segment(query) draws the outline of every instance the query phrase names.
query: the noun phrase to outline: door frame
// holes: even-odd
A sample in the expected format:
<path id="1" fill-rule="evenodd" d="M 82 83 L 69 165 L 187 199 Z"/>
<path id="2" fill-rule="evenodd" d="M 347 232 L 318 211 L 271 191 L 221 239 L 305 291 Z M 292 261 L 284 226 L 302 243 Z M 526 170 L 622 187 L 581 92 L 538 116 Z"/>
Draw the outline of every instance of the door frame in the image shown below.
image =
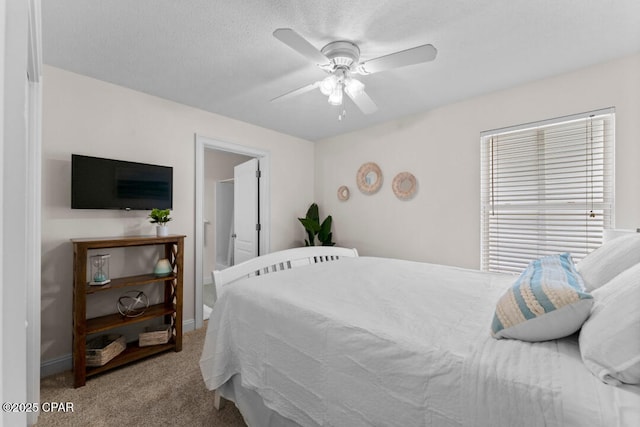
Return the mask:
<path id="1" fill-rule="evenodd" d="M 264 150 L 214 139 L 195 134 L 195 249 L 195 329 L 203 327 L 203 254 L 204 232 L 204 164 L 205 150 L 209 149 L 233 153 L 258 158 L 261 174 L 259 185 L 259 212 L 261 228 L 259 246 L 261 254 L 266 254 L 270 252 L 270 233 L 271 229 L 270 214 L 270 153 Z"/>

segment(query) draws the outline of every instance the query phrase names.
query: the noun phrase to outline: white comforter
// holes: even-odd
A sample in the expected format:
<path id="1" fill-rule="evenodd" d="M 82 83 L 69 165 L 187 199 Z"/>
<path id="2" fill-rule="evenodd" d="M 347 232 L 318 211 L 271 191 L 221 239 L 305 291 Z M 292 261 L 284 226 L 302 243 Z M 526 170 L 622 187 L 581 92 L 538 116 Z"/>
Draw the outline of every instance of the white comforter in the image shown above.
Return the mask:
<path id="1" fill-rule="evenodd" d="M 583 367 L 575 339 L 533 344 L 508 340 L 495 340 L 489 336 L 489 327 L 496 300 L 513 281 L 512 277 L 436 265 L 389 259 L 360 257 L 307 266 L 249 279 L 229 285 L 213 310 L 200 363 L 204 380 L 209 389 L 218 388 L 236 374 L 241 374 L 243 386 L 259 393 L 268 407 L 303 426 L 572 426 L 613 426 L 640 425 L 640 387 L 613 387 L 600 383 Z"/>

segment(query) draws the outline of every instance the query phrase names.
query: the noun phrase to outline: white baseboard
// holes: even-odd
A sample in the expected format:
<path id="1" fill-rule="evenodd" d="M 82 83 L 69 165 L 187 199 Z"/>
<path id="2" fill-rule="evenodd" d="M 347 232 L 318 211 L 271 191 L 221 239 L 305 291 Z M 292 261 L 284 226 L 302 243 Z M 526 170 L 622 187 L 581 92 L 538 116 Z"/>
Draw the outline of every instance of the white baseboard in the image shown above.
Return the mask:
<path id="1" fill-rule="evenodd" d="M 72 353 L 41 362 L 40 371 L 40 377 L 42 378 L 62 372 L 72 370 L 73 364 Z M 183 333 L 189 332 L 195 330 L 195 319 L 190 319 L 183 322 Z"/>
<path id="2" fill-rule="evenodd" d="M 195 330 L 195 319 L 188 319 L 190 320 L 183 321 L 183 333 L 188 332 Z"/>
<path id="3" fill-rule="evenodd" d="M 42 378 L 62 372 L 72 370 L 73 363 L 71 353 L 63 356 L 45 361 L 41 363 L 40 372 L 40 377 Z"/>

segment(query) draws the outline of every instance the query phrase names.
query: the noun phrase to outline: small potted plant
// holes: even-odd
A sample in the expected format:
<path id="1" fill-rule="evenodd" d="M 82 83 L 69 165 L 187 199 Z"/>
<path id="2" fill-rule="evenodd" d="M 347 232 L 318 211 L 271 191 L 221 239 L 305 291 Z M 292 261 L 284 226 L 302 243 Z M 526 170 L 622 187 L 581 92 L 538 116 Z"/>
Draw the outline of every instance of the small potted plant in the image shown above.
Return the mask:
<path id="1" fill-rule="evenodd" d="M 320 222 L 318 206 L 315 202 L 309 208 L 306 214 L 305 218 L 298 218 L 298 219 L 304 227 L 309 239 L 305 241 L 305 246 L 315 246 L 315 236 L 317 236 L 321 246 L 333 246 L 336 244 L 332 240 L 332 234 L 331 230 L 332 222 L 332 218 L 330 214 L 321 224 Z"/>
<path id="2" fill-rule="evenodd" d="M 156 229 L 158 237 L 168 236 L 168 229 L 167 222 L 171 221 L 170 214 L 170 209 L 162 209 L 154 208 L 149 215 L 150 221 L 153 224 L 158 224 Z"/>

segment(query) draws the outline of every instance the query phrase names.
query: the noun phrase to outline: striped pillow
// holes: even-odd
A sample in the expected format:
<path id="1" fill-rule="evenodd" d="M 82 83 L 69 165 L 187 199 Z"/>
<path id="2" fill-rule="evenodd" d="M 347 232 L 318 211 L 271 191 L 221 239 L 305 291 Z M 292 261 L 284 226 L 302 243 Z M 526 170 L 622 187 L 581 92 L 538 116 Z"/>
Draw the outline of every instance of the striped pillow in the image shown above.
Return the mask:
<path id="1" fill-rule="evenodd" d="M 492 336 L 497 339 L 508 338 L 530 341 L 542 341 L 560 338 L 571 334 L 578 330 L 589 315 L 593 300 L 592 296 L 586 292 L 583 280 L 576 270 L 570 255 L 564 252 L 563 254 L 547 256 L 531 262 L 514 284 L 498 301 L 492 324 Z"/>

